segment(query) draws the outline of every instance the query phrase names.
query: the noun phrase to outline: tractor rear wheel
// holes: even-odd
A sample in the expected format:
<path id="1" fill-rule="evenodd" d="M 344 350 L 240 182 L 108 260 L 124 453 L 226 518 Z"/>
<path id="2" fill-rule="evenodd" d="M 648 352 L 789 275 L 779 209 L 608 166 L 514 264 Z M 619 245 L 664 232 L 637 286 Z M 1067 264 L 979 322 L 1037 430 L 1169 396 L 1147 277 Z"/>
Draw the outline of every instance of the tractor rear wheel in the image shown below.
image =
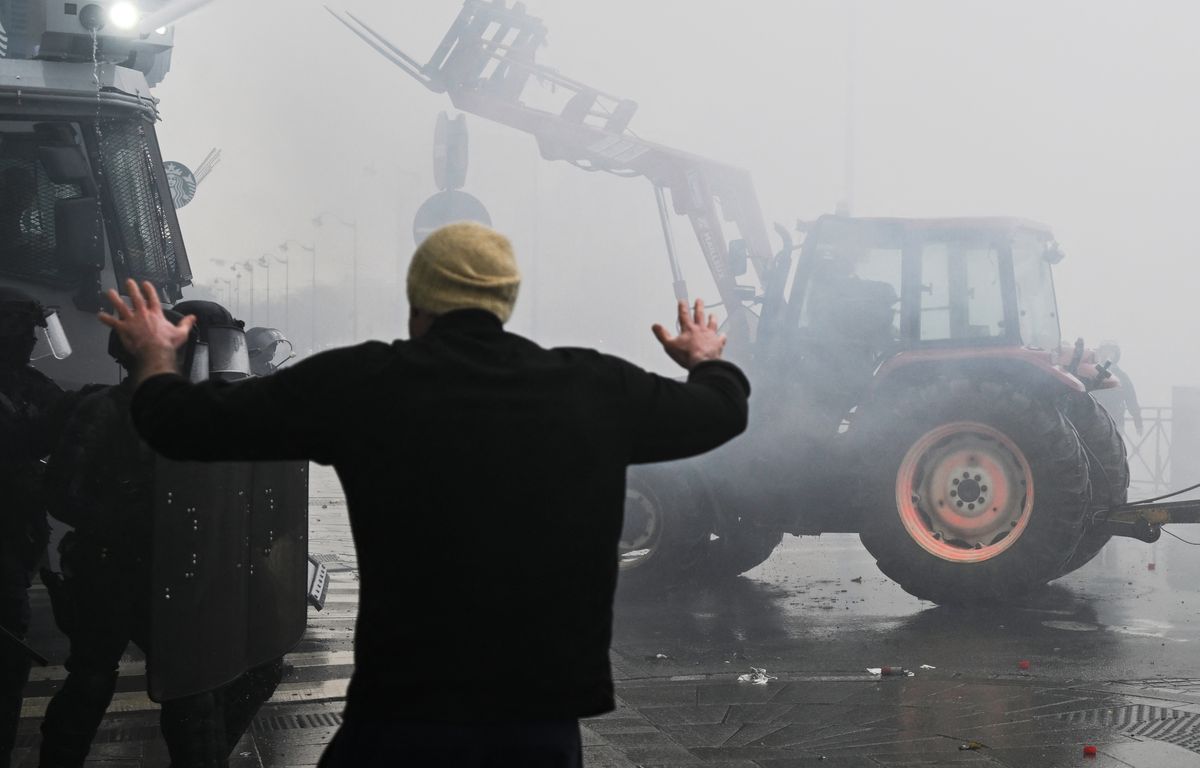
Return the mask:
<path id="1" fill-rule="evenodd" d="M 652 467 L 633 467 L 628 471 L 624 520 L 618 551 L 619 563 L 619 582 L 622 589 L 637 592 L 667 588 L 688 580 L 704 565 L 707 545 L 712 524 L 712 512 L 708 501 L 686 471 L 677 465 L 668 464 Z"/>
<path id="2" fill-rule="evenodd" d="M 1093 502 L 1109 508 L 1124 504 L 1128 499 L 1130 473 L 1125 442 L 1116 423 L 1091 394 L 1073 394 L 1068 396 L 1062 406 L 1063 411 L 1078 433 L 1087 451 L 1095 497 Z M 1111 535 L 1095 530 L 1087 530 L 1075 551 L 1062 569 L 1062 575 L 1075 571 L 1093 559 L 1110 539 Z"/>
<path id="3" fill-rule="evenodd" d="M 914 596 L 943 604 L 967 604 L 1012 599 L 1054 579 L 1079 543 L 1090 494 L 1088 466 L 1078 434 L 1052 404 L 1005 383 L 954 380 L 882 394 L 855 419 L 864 458 L 862 540 L 882 571 Z"/>

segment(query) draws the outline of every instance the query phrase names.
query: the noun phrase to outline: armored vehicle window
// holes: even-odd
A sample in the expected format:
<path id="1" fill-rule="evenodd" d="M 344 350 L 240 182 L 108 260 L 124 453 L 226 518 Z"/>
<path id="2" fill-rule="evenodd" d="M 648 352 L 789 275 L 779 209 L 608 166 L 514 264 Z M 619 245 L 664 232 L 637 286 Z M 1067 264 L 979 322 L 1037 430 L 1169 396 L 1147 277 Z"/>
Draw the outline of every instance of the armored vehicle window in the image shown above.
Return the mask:
<path id="1" fill-rule="evenodd" d="M 940 242 L 924 244 L 921 254 L 921 294 L 920 339 L 926 341 L 991 338 L 1005 336 L 1003 293 L 1000 281 L 999 253 L 992 247 Z"/>
<path id="2" fill-rule="evenodd" d="M 58 146 L 75 146 L 79 128 L 71 123 L 43 123 L 0 121 L 0 273 L 11 277 L 61 287 L 72 287 L 79 280 L 79 272 L 59 246 L 56 230 L 56 215 L 61 201 L 84 197 L 81 183 L 51 180 L 53 168 L 46 165 L 46 157 L 41 150 Z"/>
<path id="3" fill-rule="evenodd" d="M 157 282 L 187 282 L 191 277 L 175 222 L 173 203 L 166 195 L 167 185 L 161 169 L 159 150 L 152 131 L 137 121 L 104 121 L 98 132 L 98 154 L 103 171 L 102 183 L 114 209 L 107 217 L 108 225 L 119 230 L 118 262 L 126 276 Z"/>

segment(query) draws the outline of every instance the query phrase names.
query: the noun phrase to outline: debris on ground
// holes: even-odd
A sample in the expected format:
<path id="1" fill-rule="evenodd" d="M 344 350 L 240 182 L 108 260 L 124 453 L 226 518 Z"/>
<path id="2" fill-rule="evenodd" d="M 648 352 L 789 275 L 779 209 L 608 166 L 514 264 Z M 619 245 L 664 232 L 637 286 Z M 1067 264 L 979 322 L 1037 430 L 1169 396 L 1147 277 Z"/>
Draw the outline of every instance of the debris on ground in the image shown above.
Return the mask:
<path id="1" fill-rule="evenodd" d="M 863 577 L 859 576 L 850 580 L 854 583 L 859 584 L 863 583 Z"/>
<path id="2" fill-rule="evenodd" d="M 647 661 L 663 661 L 668 660 L 671 658 L 669 655 L 662 653 L 657 653 L 653 655 L 645 657 Z"/>
<path id="3" fill-rule="evenodd" d="M 1023 671 L 1028 671 L 1031 667 L 1030 661 L 1026 660 L 1020 660 L 1018 663 L 1018 668 Z"/>
<path id="4" fill-rule="evenodd" d="M 778 680 L 777 676 L 768 675 L 765 668 L 759 668 L 751 667 L 751 672 L 746 674 L 739 675 L 738 682 L 747 682 L 758 685 L 765 685 L 771 680 Z"/>
<path id="5" fill-rule="evenodd" d="M 978 751 L 987 748 L 985 745 L 977 741 L 970 741 L 960 745 L 959 748 L 960 751 Z"/>
<path id="6" fill-rule="evenodd" d="M 1096 746 L 1092 745 L 1085 745 L 1083 749 L 1083 754 L 1089 757 L 1093 757 L 1097 756 L 1098 751 Z"/>
<path id="7" fill-rule="evenodd" d="M 914 677 L 914 673 L 900 666 L 885 666 L 880 668 L 867 668 L 867 672 L 873 675 L 884 677 L 897 676 Z"/>
<path id="8" fill-rule="evenodd" d="M 934 666 L 926 664 L 922 664 L 919 669 L 926 670 L 934 670 L 937 668 Z"/>

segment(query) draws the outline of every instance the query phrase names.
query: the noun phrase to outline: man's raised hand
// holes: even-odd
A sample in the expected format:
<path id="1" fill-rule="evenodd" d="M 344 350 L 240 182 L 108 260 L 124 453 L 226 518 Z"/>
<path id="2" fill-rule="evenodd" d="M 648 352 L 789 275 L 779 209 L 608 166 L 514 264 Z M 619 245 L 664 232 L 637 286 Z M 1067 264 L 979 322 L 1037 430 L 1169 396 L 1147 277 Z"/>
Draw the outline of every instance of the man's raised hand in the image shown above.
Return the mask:
<path id="1" fill-rule="evenodd" d="M 678 322 L 680 331 L 677 336 L 673 336 L 660 324 L 654 324 L 652 331 L 668 355 L 673 360 L 686 369 L 690 370 L 701 362 L 720 359 L 727 340 L 725 335 L 719 333 L 719 326 L 715 316 L 705 315 L 703 300 L 697 300 L 693 308 L 689 308 L 686 302 L 678 301 Z"/>
<path id="2" fill-rule="evenodd" d="M 136 361 L 134 376 L 137 383 L 157 374 L 177 372 L 175 357 L 176 350 L 186 344 L 196 320 L 195 316 L 188 316 L 178 325 L 172 324 L 164 315 L 157 291 L 151 283 L 145 282 L 140 286 L 133 280 L 126 280 L 126 290 L 130 298 L 130 305 L 126 305 L 116 290 L 110 289 L 107 294 L 115 314 L 100 313 L 99 321 L 116 330 L 124 347 Z"/>

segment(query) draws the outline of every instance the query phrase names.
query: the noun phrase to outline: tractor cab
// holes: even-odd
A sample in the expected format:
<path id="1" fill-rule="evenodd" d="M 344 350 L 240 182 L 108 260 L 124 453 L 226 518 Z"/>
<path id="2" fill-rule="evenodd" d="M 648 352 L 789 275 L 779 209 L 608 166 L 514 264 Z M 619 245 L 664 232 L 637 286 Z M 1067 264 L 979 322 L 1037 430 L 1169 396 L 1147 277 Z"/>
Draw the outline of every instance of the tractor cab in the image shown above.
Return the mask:
<path id="1" fill-rule="evenodd" d="M 785 287 L 787 306 L 783 338 L 799 339 L 801 343 L 841 347 L 877 362 L 903 350 L 1000 346 L 1032 347 L 1057 351 L 1061 341 L 1051 266 L 1063 257 L 1047 227 L 1016 219 L 853 219 L 829 216 L 818 219 L 808 234 L 799 259 Z"/>

